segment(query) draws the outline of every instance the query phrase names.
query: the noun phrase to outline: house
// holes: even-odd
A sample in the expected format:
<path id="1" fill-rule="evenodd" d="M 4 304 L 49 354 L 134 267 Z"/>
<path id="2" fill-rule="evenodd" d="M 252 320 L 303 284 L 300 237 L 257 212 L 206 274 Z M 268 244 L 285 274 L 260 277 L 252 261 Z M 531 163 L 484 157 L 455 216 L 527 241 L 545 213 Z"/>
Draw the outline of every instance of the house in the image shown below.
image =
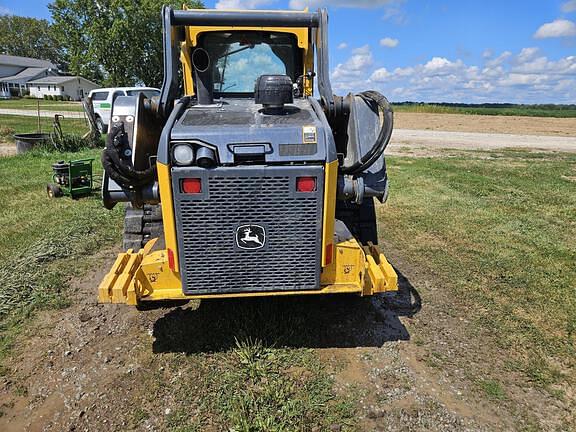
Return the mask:
<path id="1" fill-rule="evenodd" d="M 80 100 L 87 96 L 90 91 L 99 88 L 99 85 L 82 77 L 76 76 L 50 76 L 29 81 L 28 86 L 31 97 L 44 98 L 44 96 L 61 96 L 66 99 L 75 100 Z"/>
<path id="2" fill-rule="evenodd" d="M 0 55 L 0 98 L 9 98 L 12 96 L 23 96 L 27 91 L 27 84 L 29 81 L 58 74 L 58 70 L 56 66 L 49 61 L 30 58 L 6 55 Z"/>

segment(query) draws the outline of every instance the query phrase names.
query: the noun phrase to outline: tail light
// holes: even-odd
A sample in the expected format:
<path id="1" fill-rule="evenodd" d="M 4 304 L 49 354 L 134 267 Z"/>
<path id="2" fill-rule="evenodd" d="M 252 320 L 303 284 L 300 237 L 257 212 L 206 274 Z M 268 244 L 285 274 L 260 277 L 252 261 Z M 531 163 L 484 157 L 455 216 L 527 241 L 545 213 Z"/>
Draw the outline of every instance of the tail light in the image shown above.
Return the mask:
<path id="1" fill-rule="evenodd" d="M 169 268 L 173 271 L 175 271 L 175 260 L 174 253 L 172 249 L 168 248 L 167 251 L 168 258 L 168 262 Z"/>
<path id="2" fill-rule="evenodd" d="M 332 263 L 333 257 L 333 252 L 334 246 L 332 243 L 325 245 L 325 263 L 326 265 L 330 265 Z"/>
<path id="3" fill-rule="evenodd" d="M 182 180 L 181 185 L 181 191 L 186 194 L 200 194 L 202 191 L 202 183 L 200 178 L 186 178 Z"/>
<path id="4" fill-rule="evenodd" d="M 297 177 L 296 180 L 296 188 L 298 192 L 312 192 L 316 191 L 317 186 L 316 177 Z"/>

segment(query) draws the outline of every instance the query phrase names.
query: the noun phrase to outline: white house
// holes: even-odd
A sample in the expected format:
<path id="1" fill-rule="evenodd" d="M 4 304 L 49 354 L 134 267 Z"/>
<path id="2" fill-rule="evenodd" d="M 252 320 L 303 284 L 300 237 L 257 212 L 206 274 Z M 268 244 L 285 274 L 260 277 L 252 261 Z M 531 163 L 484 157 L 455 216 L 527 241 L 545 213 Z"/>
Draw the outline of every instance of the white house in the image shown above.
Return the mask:
<path id="1" fill-rule="evenodd" d="M 44 98 L 45 95 L 52 96 L 62 96 L 65 98 L 69 98 L 72 100 L 80 100 L 87 96 L 90 91 L 99 88 L 99 85 L 82 77 L 76 76 L 51 76 L 34 80 L 28 82 L 28 86 L 31 97 Z"/>
<path id="2" fill-rule="evenodd" d="M 53 75 L 57 75 L 58 71 L 57 67 L 49 61 L 17 56 L 4 55 L 0 55 L 0 98 L 8 98 L 12 95 L 22 96 L 26 92 L 27 83 L 31 80 Z"/>

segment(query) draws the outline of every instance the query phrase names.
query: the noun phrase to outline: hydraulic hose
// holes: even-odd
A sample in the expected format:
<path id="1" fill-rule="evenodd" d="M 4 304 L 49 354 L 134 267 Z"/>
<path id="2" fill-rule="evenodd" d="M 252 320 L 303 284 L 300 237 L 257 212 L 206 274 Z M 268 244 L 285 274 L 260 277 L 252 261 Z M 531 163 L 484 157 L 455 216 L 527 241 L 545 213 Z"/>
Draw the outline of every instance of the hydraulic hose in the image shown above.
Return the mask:
<path id="1" fill-rule="evenodd" d="M 379 114 L 381 109 L 383 116 L 383 122 L 379 134 L 371 148 L 360 160 L 347 167 L 342 167 L 341 172 L 347 174 L 359 174 L 364 172 L 372 166 L 383 154 L 391 138 L 393 127 L 393 111 L 386 97 L 376 91 L 365 91 L 357 95 L 365 101 L 371 108 L 374 112 Z"/>
<path id="2" fill-rule="evenodd" d="M 104 169 L 113 180 L 123 188 L 130 189 L 138 188 L 151 183 L 156 179 L 157 173 L 156 163 L 144 170 L 139 170 L 135 169 L 132 163 L 131 156 L 130 147 L 128 143 L 128 136 L 124 129 L 123 122 L 119 125 L 112 127 L 107 137 L 106 146 L 102 154 L 101 159 Z"/>

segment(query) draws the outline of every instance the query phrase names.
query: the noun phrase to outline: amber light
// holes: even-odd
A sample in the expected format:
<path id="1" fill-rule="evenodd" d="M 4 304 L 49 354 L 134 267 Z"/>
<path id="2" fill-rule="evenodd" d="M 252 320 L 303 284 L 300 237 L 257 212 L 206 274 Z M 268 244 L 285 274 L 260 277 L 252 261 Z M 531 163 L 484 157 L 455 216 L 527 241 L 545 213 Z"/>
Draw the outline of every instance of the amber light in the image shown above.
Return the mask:
<path id="1" fill-rule="evenodd" d="M 297 177 L 296 182 L 296 188 L 298 192 L 312 192 L 316 191 L 316 177 Z"/>
<path id="2" fill-rule="evenodd" d="M 198 194 L 202 192 L 202 186 L 201 179 L 199 178 L 187 178 L 182 180 L 181 187 L 183 193 L 188 194 Z"/>

